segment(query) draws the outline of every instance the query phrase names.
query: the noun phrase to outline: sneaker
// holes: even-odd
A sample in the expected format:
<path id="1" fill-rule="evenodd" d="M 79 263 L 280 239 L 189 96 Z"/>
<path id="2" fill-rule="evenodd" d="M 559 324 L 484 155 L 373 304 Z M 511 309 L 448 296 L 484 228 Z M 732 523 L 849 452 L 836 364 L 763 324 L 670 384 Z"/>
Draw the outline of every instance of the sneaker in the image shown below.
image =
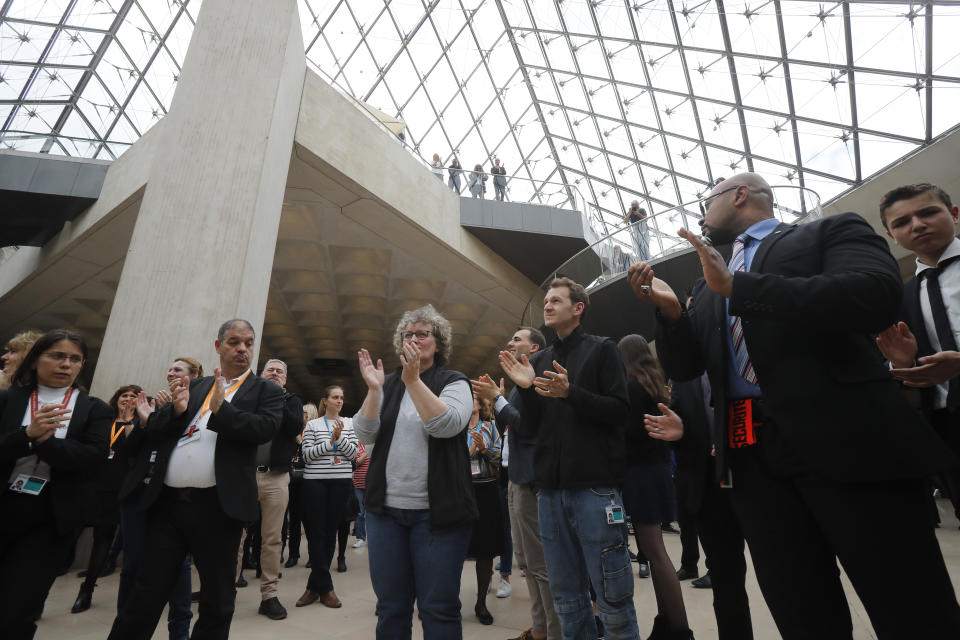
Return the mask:
<path id="1" fill-rule="evenodd" d="M 512 587 L 510 582 L 501 578 L 496 594 L 496 598 L 506 598 L 510 596 L 512 591 Z"/>
<path id="2" fill-rule="evenodd" d="M 267 617 L 273 620 L 281 620 L 287 618 L 287 611 L 280 603 L 277 597 L 273 597 L 262 601 L 259 607 L 258 613 Z"/>
<path id="3" fill-rule="evenodd" d="M 363 539 L 358 539 L 352 544 L 352 548 L 355 549 L 361 548 L 365 546 L 367 542 Z"/>
<path id="4" fill-rule="evenodd" d="M 638 576 L 641 578 L 649 578 L 650 576 L 649 563 L 639 563 L 638 568 Z"/>

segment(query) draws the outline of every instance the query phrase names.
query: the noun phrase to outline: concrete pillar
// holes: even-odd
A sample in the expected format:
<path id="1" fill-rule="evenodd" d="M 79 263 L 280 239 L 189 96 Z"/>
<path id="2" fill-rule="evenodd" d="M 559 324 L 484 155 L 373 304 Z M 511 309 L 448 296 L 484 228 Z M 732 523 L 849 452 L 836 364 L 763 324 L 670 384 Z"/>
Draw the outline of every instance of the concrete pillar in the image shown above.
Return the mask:
<path id="1" fill-rule="evenodd" d="M 152 392 L 162 384 L 168 363 L 178 355 L 198 357 L 209 372 L 217 365 L 213 343 L 219 323 L 234 316 L 252 321 L 260 342 L 280 216 L 306 68 L 297 0 L 204 0 L 171 108 L 166 116 L 104 338 L 91 392 L 107 399 L 120 384 L 139 383 Z"/>

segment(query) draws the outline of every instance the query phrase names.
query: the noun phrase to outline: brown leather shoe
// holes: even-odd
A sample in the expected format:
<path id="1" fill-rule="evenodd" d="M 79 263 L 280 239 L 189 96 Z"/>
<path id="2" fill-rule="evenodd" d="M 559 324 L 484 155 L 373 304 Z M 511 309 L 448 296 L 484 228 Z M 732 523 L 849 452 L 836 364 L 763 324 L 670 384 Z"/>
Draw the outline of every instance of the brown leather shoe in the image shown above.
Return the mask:
<path id="1" fill-rule="evenodd" d="M 306 589 L 301 597 L 297 601 L 295 605 L 296 607 L 300 607 L 307 606 L 314 603 L 321 597 L 318 593 L 314 592 L 309 589 Z"/>
<path id="2" fill-rule="evenodd" d="M 533 632 L 532 627 L 525 630 L 517 638 L 513 638 L 509 640 L 534 640 Z"/>
<path id="3" fill-rule="evenodd" d="M 339 608 L 342 606 L 342 602 L 338 598 L 333 590 L 321 595 L 315 595 L 314 599 L 318 599 L 324 605 L 330 608 Z"/>

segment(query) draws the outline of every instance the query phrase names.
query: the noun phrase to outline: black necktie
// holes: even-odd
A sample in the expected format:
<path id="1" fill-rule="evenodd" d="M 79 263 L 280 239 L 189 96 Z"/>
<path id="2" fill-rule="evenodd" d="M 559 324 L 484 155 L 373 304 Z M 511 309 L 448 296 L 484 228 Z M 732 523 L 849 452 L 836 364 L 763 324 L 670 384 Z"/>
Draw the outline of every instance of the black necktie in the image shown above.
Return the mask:
<path id="1" fill-rule="evenodd" d="M 925 276 L 927 280 L 927 292 L 937 336 L 941 351 L 958 351 L 957 345 L 944 303 L 939 280 L 939 276 L 948 265 L 960 258 L 960 256 L 954 256 L 940 262 L 936 267 L 925 270 Z M 949 388 L 947 404 L 947 408 L 952 411 L 960 406 L 960 379 L 956 378 L 949 379 Z M 958 301 L 953 301 L 955 305 Z"/>

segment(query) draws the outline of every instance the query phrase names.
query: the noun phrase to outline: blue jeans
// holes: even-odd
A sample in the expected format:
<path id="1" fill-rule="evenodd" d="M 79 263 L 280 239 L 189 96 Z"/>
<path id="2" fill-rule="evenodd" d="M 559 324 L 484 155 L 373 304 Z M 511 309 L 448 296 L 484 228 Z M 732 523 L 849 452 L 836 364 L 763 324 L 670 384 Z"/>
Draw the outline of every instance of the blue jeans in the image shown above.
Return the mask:
<path id="1" fill-rule="evenodd" d="M 460 587 L 463 565 L 472 532 L 471 524 L 440 530 L 430 530 L 429 510 L 410 510 L 385 507 L 382 513 L 367 512 L 368 555 L 372 585 L 378 599 L 377 607 L 378 619 L 376 636 L 378 640 L 407 640 L 411 638 L 413 606 L 415 598 L 422 613 L 423 640 L 458 640 L 462 638 Z"/>
<path id="2" fill-rule="evenodd" d="M 633 600 L 634 582 L 630 561 L 626 524 L 607 525 L 606 507 L 612 505 L 624 507 L 619 491 L 610 487 L 576 490 L 540 490 L 538 497 L 539 526 L 550 585 L 564 640 L 595 640 L 597 633 L 589 593 L 590 586 L 594 586 L 600 618 L 605 627 L 607 640 L 631 640 L 640 639 Z"/>
<path id="3" fill-rule="evenodd" d="M 355 487 L 354 491 L 359 504 L 359 513 L 356 518 L 355 525 L 355 530 L 357 539 L 362 540 L 366 540 L 365 512 L 365 489 L 360 489 Z"/>

